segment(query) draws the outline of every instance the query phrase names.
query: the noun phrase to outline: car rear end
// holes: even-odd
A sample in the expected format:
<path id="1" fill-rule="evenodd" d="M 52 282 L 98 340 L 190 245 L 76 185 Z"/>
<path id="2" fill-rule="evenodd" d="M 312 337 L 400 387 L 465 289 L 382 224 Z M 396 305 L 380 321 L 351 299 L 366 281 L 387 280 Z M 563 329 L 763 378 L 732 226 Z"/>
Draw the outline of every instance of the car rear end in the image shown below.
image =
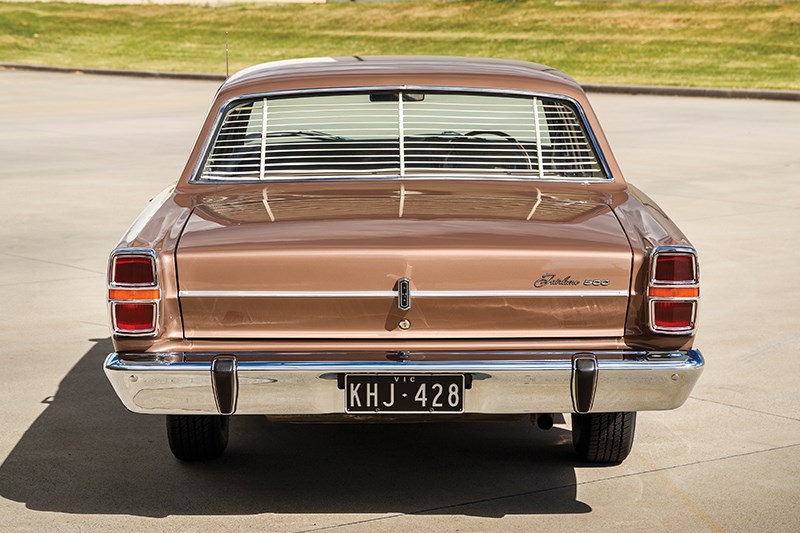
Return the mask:
<path id="1" fill-rule="evenodd" d="M 149 242 L 138 233 L 115 250 L 109 265 L 109 306 L 117 351 L 109 355 L 104 368 L 118 395 L 131 412 L 167 414 L 173 452 L 187 460 L 220 454 L 227 439 L 227 414 L 263 414 L 286 419 L 405 419 L 421 417 L 576 414 L 576 447 L 585 459 L 613 462 L 625 459 L 633 436 L 632 412 L 676 408 L 686 400 L 704 364 L 692 346 L 699 296 L 699 270 L 695 250 L 670 227 L 655 237 L 651 227 L 661 216 L 629 193 L 613 174 L 581 103 L 572 98 L 530 93 L 384 86 L 370 89 L 270 94 L 237 98 L 221 107 L 201 158 L 189 181 L 166 200 L 162 219 L 151 215 L 143 227 L 164 225 Z M 597 450 L 596 421 L 621 427 L 630 438 L 611 455 Z"/>

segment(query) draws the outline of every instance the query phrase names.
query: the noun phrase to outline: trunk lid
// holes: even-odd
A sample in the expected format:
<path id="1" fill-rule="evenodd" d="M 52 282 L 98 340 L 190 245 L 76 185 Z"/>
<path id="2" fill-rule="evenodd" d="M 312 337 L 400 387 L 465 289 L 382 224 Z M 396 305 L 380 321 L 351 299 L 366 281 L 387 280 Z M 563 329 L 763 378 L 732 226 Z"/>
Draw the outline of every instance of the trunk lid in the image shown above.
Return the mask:
<path id="1" fill-rule="evenodd" d="M 629 244 L 604 195 L 591 194 L 576 188 L 565 190 L 524 182 L 380 182 L 280 183 L 246 186 L 200 197 L 184 229 L 176 254 L 181 310 L 186 338 L 309 339 L 511 338 L 618 337 L 623 335 L 630 281 L 631 253 Z M 410 308 L 401 310 L 398 299 L 402 279 L 408 280 Z"/>

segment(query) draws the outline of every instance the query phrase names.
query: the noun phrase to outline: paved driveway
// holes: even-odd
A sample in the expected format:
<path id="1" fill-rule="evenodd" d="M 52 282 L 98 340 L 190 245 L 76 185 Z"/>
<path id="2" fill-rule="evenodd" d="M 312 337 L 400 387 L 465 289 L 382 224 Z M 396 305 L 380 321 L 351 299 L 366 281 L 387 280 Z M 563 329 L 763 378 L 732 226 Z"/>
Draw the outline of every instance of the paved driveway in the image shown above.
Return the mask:
<path id="1" fill-rule="evenodd" d="M 634 454 L 620 467 L 588 467 L 572 461 L 569 429 L 564 423 L 545 433 L 525 423 L 376 426 L 299 426 L 268 424 L 256 416 L 234 419 L 231 446 L 223 460 L 201 465 L 181 465 L 168 452 L 162 418 L 129 414 L 118 402 L 100 370 L 103 357 L 111 349 L 105 315 L 104 274 L 106 255 L 146 201 L 178 176 L 216 86 L 212 83 L 0 71 L 0 348 L 0 528 L 37 530 L 250 530 L 293 531 L 334 528 L 351 531 L 460 530 L 659 530 L 797 531 L 800 527 L 800 357 L 800 103 L 597 95 L 592 99 L 629 180 L 647 191 L 669 212 L 700 250 L 704 290 L 699 341 L 709 365 L 688 404 L 674 412 L 640 414 Z"/>

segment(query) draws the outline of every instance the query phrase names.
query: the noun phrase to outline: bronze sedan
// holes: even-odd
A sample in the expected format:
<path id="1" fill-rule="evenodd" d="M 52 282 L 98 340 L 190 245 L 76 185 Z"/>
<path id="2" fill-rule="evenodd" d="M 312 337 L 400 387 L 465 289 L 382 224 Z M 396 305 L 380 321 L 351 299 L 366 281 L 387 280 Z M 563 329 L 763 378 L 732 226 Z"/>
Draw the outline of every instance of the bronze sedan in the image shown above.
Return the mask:
<path id="1" fill-rule="evenodd" d="M 219 456 L 227 445 L 229 415 L 256 414 L 295 421 L 400 420 L 530 416 L 547 428 L 556 413 L 571 413 L 575 450 L 584 461 L 620 463 L 631 451 L 637 411 L 672 409 L 684 404 L 705 363 L 693 344 L 700 296 L 697 252 L 666 214 L 646 195 L 627 184 L 581 86 L 563 73 L 542 65 L 515 61 L 435 57 L 346 57 L 283 61 L 255 66 L 232 76 L 221 86 L 179 181 L 153 200 L 110 255 L 108 297 L 115 349 L 105 362 L 105 372 L 125 406 L 136 413 L 166 414 L 170 448 L 179 459 L 194 460 Z"/>

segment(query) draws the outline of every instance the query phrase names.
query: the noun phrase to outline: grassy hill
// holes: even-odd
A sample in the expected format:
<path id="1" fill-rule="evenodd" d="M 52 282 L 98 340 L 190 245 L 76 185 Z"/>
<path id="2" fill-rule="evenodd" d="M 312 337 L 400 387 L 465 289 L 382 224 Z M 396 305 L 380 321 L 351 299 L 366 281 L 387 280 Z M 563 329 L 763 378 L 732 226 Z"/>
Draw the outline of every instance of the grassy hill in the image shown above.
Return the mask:
<path id="1" fill-rule="evenodd" d="M 391 54 L 421 54 L 505 57 L 542 62 L 566 71 L 582 82 L 791 89 L 800 89 L 800 2 L 794 1 L 557 1 L 475 1 L 342 3 L 268 6 L 242 5 L 215 7 L 188 5 L 99 5 L 56 3 L 0 3 L 0 62 L 19 62 L 48 65 L 225 73 L 225 31 L 229 32 L 231 71 L 262 61 L 311 56 Z"/>

